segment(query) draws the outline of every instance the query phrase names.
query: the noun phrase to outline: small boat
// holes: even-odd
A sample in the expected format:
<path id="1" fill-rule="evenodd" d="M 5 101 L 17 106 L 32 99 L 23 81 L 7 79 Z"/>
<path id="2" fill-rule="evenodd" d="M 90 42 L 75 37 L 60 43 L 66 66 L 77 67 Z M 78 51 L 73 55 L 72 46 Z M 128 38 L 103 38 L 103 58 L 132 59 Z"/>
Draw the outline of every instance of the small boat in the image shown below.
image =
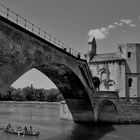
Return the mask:
<path id="1" fill-rule="evenodd" d="M 32 132 L 28 131 L 26 132 L 22 131 L 18 131 L 11 128 L 10 129 L 4 128 L 3 131 L 4 132 L 12 134 L 21 135 L 35 136 L 39 136 L 40 132 L 33 132 L 35 131 Z"/>

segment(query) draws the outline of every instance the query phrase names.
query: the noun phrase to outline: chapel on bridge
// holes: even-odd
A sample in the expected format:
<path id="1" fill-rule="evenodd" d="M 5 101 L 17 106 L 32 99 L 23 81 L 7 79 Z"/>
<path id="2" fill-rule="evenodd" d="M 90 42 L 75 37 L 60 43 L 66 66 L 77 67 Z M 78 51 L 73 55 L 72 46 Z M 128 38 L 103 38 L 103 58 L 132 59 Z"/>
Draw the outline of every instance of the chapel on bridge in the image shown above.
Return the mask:
<path id="1" fill-rule="evenodd" d="M 89 56 L 89 66 L 93 77 L 98 77 L 100 81 L 99 91 L 118 91 L 119 97 L 140 97 L 140 87 L 140 64 L 139 66 L 140 60 L 140 44 L 128 43 L 130 44 L 122 44 L 118 46 L 118 51 L 114 53 L 98 54 L 96 52 L 96 47 L 97 49 L 95 38 L 94 38 L 87 44 L 92 45 L 90 51 L 87 55 Z"/>

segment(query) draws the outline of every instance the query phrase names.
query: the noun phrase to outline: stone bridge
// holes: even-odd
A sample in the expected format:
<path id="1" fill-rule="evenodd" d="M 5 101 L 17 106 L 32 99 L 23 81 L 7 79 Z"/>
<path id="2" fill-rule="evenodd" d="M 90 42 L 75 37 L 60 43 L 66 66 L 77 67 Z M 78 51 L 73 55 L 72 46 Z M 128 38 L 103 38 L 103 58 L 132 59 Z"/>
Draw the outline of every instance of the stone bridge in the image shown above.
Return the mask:
<path id="1" fill-rule="evenodd" d="M 121 104 L 119 100 L 118 92 L 114 91 L 96 91 L 93 96 L 94 99 L 92 100 L 93 102 L 92 101 L 93 106 L 95 121 L 104 121 L 111 122 L 112 120 L 113 119 L 113 122 L 116 118 L 117 113 L 118 114 L 120 114 L 121 110 L 121 106 L 120 106 Z M 111 119 L 110 117 L 115 117 Z"/>
<path id="2" fill-rule="evenodd" d="M 35 68 L 50 78 L 58 88 L 62 94 L 69 108 L 75 122 L 93 122 L 97 119 L 98 115 L 96 115 L 98 110 L 100 105 L 101 107 L 103 101 L 109 100 L 112 104 L 107 103 L 110 107 L 114 103 L 116 106 L 116 95 L 112 94 L 111 96 L 107 94 L 102 94 L 99 98 L 95 92 L 91 74 L 86 60 L 79 58 L 81 57 L 76 57 L 70 53 L 69 53 L 63 49 L 59 48 L 50 42 L 43 39 L 22 27 L 7 19 L 1 16 L 0 17 L 0 92 L 4 92 L 10 85 L 26 72 L 33 68 Z M 111 100 L 105 99 L 107 95 Z"/>

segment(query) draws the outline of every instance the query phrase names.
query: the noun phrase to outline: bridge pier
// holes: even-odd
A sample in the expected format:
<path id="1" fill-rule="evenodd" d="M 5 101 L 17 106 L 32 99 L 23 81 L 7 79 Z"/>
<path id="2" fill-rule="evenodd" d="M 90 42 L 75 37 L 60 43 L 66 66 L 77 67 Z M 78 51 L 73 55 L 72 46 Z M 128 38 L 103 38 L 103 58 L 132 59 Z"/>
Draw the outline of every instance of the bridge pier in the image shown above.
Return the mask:
<path id="1" fill-rule="evenodd" d="M 70 112 L 68 107 L 65 101 L 61 101 L 60 104 L 60 119 L 65 120 L 73 120 L 73 118 L 71 112 Z"/>

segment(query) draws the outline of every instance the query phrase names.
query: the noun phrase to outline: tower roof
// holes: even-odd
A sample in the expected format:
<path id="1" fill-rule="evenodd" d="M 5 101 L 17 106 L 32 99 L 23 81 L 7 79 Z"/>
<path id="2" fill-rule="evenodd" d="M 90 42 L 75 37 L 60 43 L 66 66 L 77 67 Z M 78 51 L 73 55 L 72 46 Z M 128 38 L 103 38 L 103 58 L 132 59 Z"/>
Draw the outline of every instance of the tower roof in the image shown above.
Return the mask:
<path id="1" fill-rule="evenodd" d="M 91 63 L 94 62 L 92 63 L 96 62 L 94 63 L 99 62 L 114 61 L 121 61 L 125 60 L 122 56 L 117 53 L 108 53 L 104 54 L 96 54 L 92 60 L 90 61 Z"/>

